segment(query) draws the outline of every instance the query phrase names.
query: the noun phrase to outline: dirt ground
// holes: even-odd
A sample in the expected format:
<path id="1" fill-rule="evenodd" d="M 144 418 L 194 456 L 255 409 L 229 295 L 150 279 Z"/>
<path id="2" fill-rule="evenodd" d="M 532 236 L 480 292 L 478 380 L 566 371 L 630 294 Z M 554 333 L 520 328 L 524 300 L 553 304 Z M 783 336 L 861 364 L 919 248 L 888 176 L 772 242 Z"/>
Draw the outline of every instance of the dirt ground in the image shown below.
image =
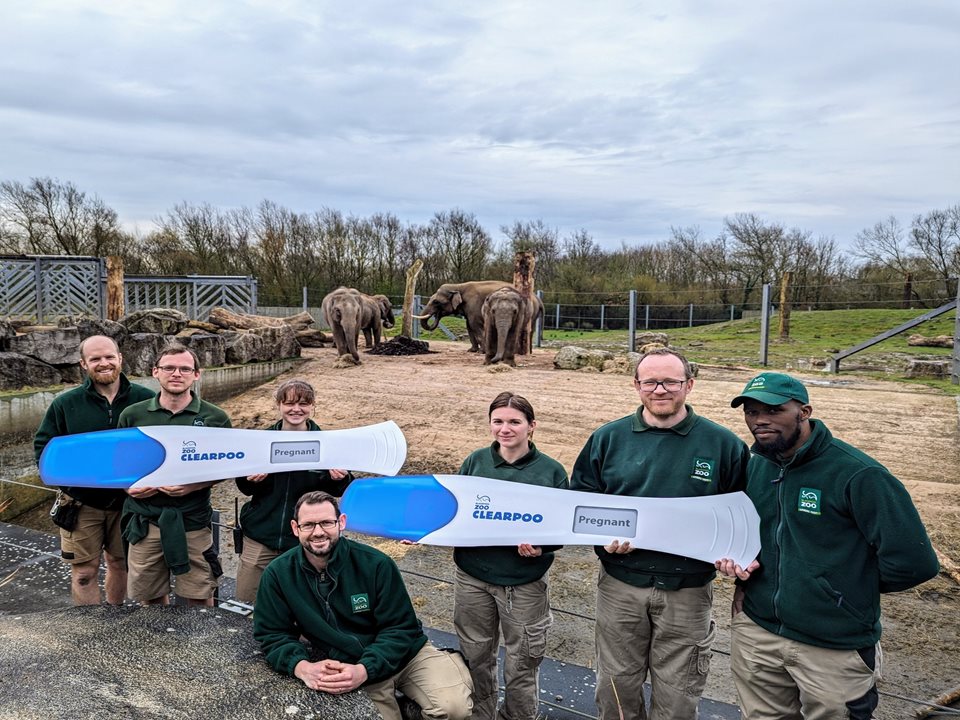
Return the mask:
<path id="1" fill-rule="evenodd" d="M 287 376 L 302 376 L 314 384 L 320 397 L 316 420 L 327 430 L 394 420 L 404 430 L 409 450 L 403 474 L 455 472 L 466 454 L 489 442 L 485 408 L 496 394 L 507 389 L 524 395 L 535 405 L 539 426 L 535 434 L 538 447 L 570 469 L 587 436 L 599 425 L 632 412 L 638 403 L 627 375 L 554 370 L 552 361 L 555 351 L 542 349 L 520 359 L 518 368 L 483 367 L 482 357 L 467 352 L 465 343 L 431 342 L 435 354 L 397 357 L 363 354 L 361 367 L 334 368 L 334 350 L 304 350 L 305 363 Z M 918 506 L 936 548 L 960 562 L 960 444 L 957 401 L 921 387 L 843 376 L 837 381 L 820 374 L 803 378 L 809 383 L 814 414 L 826 422 L 834 434 L 877 458 L 904 482 Z M 884 678 L 880 690 L 927 701 L 960 683 L 960 586 L 943 575 L 913 590 L 883 597 Z M 551 591 L 556 620 L 548 648 L 550 657 L 586 666 L 593 666 L 593 621 L 597 561 L 591 548 L 567 548 L 560 552 L 551 572 Z M 408 587 L 424 623 L 452 632 L 451 552 L 448 548 L 413 547 L 375 538 L 363 538 L 390 553 L 405 571 Z M 702 367 L 689 399 L 698 412 L 733 429 L 747 440 L 742 414 L 728 406 L 730 401 L 755 371 Z M 716 580 L 716 618 L 720 627 L 706 697 L 732 703 L 736 702 L 728 664 L 730 580 Z M 276 420 L 271 383 L 223 403 L 237 427 L 261 428 Z M 891 697 L 882 697 L 879 718 L 911 716 L 916 706 Z M 225 483 L 214 490 L 214 504 L 232 518 L 236 489 Z"/>

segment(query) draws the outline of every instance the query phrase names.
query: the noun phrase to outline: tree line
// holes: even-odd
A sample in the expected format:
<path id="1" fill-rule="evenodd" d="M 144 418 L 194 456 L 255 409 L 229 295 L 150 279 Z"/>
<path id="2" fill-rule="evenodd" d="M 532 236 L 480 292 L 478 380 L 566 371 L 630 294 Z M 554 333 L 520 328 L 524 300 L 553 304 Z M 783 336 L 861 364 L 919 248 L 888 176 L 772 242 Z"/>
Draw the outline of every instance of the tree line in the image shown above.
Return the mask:
<path id="1" fill-rule="evenodd" d="M 140 234 L 125 230 L 117 213 L 96 195 L 80 190 L 73 183 L 50 178 L 34 178 L 27 182 L 0 182 L 0 250 L 1 254 L 121 256 L 128 275 L 251 275 L 258 279 L 261 304 L 300 304 L 304 287 L 308 287 L 312 303 L 340 284 L 395 297 L 403 294 L 405 270 L 418 258 L 424 262 L 417 287 L 427 294 L 442 283 L 478 279 L 511 279 L 514 253 L 527 250 L 536 254 L 536 284 L 550 302 L 576 304 L 579 296 L 597 302 L 622 303 L 628 290 L 638 290 L 640 303 L 684 305 L 688 303 L 757 306 L 763 283 L 779 284 L 787 271 L 792 273 L 791 298 L 795 304 L 816 309 L 863 303 L 893 303 L 922 308 L 955 298 L 960 274 L 960 204 L 915 215 L 906 226 L 893 215 L 860 232 L 848 251 L 834 239 L 743 212 L 726 217 L 719 233 L 708 237 L 696 226 L 675 226 L 663 240 L 642 245 L 623 242 L 618 249 L 602 249 L 586 228 L 563 234 L 541 219 L 521 220 L 500 227 L 497 241 L 472 213 L 459 208 L 436 212 L 427 223 L 407 223 L 387 211 L 361 218 L 327 207 L 306 214 L 266 199 L 255 207 L 224 210 L 205 203 L 179 203 L 154 220 L 153 228 Z"/>

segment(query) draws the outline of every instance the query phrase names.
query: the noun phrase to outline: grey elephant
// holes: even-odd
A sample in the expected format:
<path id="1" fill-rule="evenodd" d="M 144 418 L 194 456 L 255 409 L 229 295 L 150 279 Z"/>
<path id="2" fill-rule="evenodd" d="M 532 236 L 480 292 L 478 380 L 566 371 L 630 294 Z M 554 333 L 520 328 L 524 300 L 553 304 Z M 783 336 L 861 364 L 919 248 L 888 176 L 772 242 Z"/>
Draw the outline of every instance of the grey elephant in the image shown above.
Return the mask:
<path id="1" fill-rule="evenodd" d="M 487 297 L 495 291 L 513 285 L 502 281 L 471 281 L 462 283 L 447 283 L 440 286 L 425 305 L 423 314 L 413 317 L 420 320 L 422 328 L 429 331 L 435 330 L 440 320 L 444 317 L 452 315 L 465 317 L 467 329 L 471 344 L 470 352 L 480 352 L 483 338 L 483 325 L 482 306 Z"/>
<path id="2" fill-rule="evenodd" d="M 381 328 L 393 328 L 395 323 L 392 304 L 387 296 L 380 294 L 372 296 L 360 293 L 362 305 L 360 327 L 363 333 L 366 347 L 371 348 L 381 343 Z"/>
<path id="3" fill-rule="evenodd" d="M 509 286 L 495 291 L 487 297 L 482 307 L 482 313 L 484 324 L 484 346 L 485 350 L 484 365 L 503 362 L 512 366 L 516 365 L 515 358 L 518 348 L 518 342 L 523 331 L 529 321 L 537 316 L 538 308 L 537 298 L 525 298 L 515 287 Z"/>
<path id="4" fill-rule="evenodd" d="M 325 320 L 331 329 L 337 351 L 340 356 L 350 355 L 355 363 L 359 364 L 360 360 L 357 348 L 358 337 L 361 327 L 363 311 L 362 293 L 353 288 L 340 287 L 325 296 L 320 306 Z"/>

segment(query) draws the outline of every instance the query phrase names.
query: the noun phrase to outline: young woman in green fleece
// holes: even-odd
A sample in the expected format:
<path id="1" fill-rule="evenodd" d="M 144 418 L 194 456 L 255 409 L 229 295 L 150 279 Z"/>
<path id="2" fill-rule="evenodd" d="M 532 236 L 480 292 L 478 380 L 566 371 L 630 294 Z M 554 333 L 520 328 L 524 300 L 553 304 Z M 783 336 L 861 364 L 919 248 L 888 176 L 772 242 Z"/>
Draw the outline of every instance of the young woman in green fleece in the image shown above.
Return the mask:
<path id="1" fill-rule="evenodd" d="M 545 653 L 547 629 L 552 625 L 546 576 L 558 546 L 524 545 L 456 548 L 453 555 L 456 565 L 454 622 L 461 649 L 468 662 L 474 685 L 473 720 L 494 720 L 498 714 L 497 655 L 501 632 L 506 652 L 504 674 L 506 689 L 501 716 L 517 720 L 535 720 L 538 709 L 538 669 Z M 504 391 L 491 402 L 488 414 L 493 443 L 472 453 L 461 466 L 460 474 L 559 488 L 568 488 L 568 476 L 562 465 L 539 451 L 531 440 L 536 424 L 533 407 L 524 397 Z"/>
<path id="2" fill-rule="evenodd" d="M 236 481 L 240 492 L 253 497 L 241 508 L 240 520 L 243 536 L 242 549 L 236 584 L 236 599 L 253 604 L 263 571 L 272 559 L 299 544 L 291 531 L 290 523 L 297 500 L 306 492 L 323 491 L 340 498 L 352 479 L 352 475 L 341 469 L 326 470 L 306 470 L 252 475 Z M 289 431 L 319 431 L 320 427 L 311 419 L 315 409 L 315 390 L 308 382 L 298 379 L 293 379 L 280 383 L 274 394 L 280 419 L 267 429 Z"/>

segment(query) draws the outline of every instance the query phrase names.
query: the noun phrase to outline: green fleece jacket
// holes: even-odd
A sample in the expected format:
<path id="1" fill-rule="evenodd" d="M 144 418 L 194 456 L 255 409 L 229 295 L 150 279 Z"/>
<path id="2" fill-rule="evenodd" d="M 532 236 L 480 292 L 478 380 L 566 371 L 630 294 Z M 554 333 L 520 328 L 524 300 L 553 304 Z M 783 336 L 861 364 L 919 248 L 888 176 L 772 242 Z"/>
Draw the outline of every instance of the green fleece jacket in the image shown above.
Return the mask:
<path id="1" fill-rule="evenodd" d="M 547 573 L 554 559 L 553 553 L 561 546 L 543 546 L 541 556 L 534 558 L 520 557 L 515 545 L 505 546 L 454 548 L 454 559 L 457 566 L 469 575 L 487 583 L 504 586 L 515 586 L 535 581 Z M 474 451 L 461 465 L 460 474 L 555 488 L 569 488 L 567 474 L 562 465 L 538 450 L 534 444 L 530 442 L 530 451 L 514 463 L 507 462 L 499 453 L 499 442 L 494 442 L 491 446 Z"/>
<path id="2" fill-rule="evenodd" d="M 173 497 L 160 493 L 141 499 L 126 497 L 121 518 L 121 528 L 124 539 L 131 544 L 136 544 L 146 537 L 149 522 L 157 525 L 161 532 L 161 542 L 165 561 L 175 575 L 189 572 L 189 558 L 185 533 L 210 527 L 212 512 L 209 487 L 178 497 Z M 144 401 L 131 405 L 122 412 L 118 424 L 118 428 L 156 426 L 232 427 L 229 418 L 222 409 L 201 399 L 191 391 L 191 402 L 184 410 L 175 414 L 159 405 L 159 393 Z"/>
<path id="3" fill-rule="evenodd" d="M 687 405 L 687 416 L 672 428 L 659 428 L 648 425 L 642 418 L 642 406 L 633 414 L 604 425 L 591 435 L 575 463 L 571 477 L 571 489 L 617 495 L 648 497 L 690 497 L 712 495 L 743 490 L 749 455 L 748 446 L 729 430 L 697 414 Z M 639 549 L 626 554 L 612 555 L 598 545 L 595 550 L 608 574 L 635 587 L 657 586 L 668 590 L 703 586 L 716 576 L 713 566 L 702 561 L 665 553 Z"/>
<path id="4" fill-rule="evenodd" d="M 299 545 L 290 525 L 295 504 L 303 494 L 313 491 L 323 491 L 340 498 L 354 477 L 349 474 L 343 480 L 333 480 L 327 470 L 319 469 L 272 473 L 259 483 L 237 478 L 236 483 L 239 490 L 245 495 L 252 496 L 251 500 L 243 505 L 240 514 L 240 522 L 244 535 L 276 551 L 283 552 Z M 308 431 L 317 431 L 321 429 L 314 421 L 308 419 Z M 267 429 L 273 431 L 281 431 L 282 420 Z"/>
<path id="5" fill-rule="evenodd" d="M 119 390 L 112 403 L 97 392 L 92 381 L 88 377 L 83 384 L 57 396 L 48 408 L 34 438 L 35 457 L 38 462 L 48 442 L 58 436 L 115 429 L 122 411 L 130 405 L 152 397 L 154 392 L 143 386 L 131 382 L 121 373 Z M 125 491 L 88 488 L 63 487 L 63 492 L 82 503 L 101 510 L 120 510 L 126 495 Z"/>
<path id="6" fill-rule="evenodd" d="M 367 683 L 375 683 L 390 678 L 405 666 L 427 642 L 396 564 L 385 554 L 371 547 L 341 537 L 330 556 L 326 572 L 333 586 L 326 600 L 318 589 L 319 575 L 307 559 L 303 548 L 298 546 L 273 560 L 265 570 L 258 589 L 254 619 L 254 638 L 260 642 L 267 662 L 278 672 L 293 675 L 295 666 L 302 660 L 332 659 L 347 663 L 364 665 L 368 675 Z M 301 635 L 310 641 L 313 653 L 300 640 Z"/>
<path id="7" fill-rule="evenodd" d="M 906 489 L 887 469 L 861 451 L 833 437 L 822 422 L 811 420 L 812 432 L 806 443 L 787 462 L 765 455 L 755 444 L 749 466 L 747 492 L 761 516 L 760 566 L 743 585 L 745 613 L 760 626 L 783 637 L 830 649 L 858 649 L 873 646 L 881 636 L 879 593 L 906 590 L 937 575 L 938 563 L 927 533 Z"/>

